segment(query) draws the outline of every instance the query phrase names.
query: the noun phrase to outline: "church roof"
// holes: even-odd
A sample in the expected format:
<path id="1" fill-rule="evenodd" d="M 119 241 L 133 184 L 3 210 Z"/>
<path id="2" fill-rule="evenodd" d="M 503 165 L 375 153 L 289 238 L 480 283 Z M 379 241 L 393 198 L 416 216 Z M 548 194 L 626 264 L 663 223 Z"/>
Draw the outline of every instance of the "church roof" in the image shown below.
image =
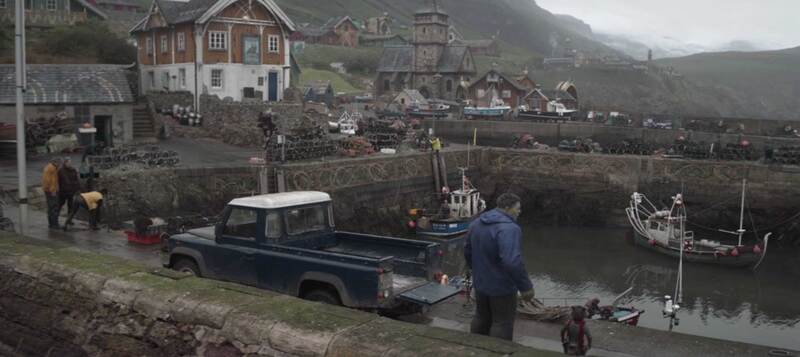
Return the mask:
<path id="1" fill-rule="evenodd" d="M 411 72 L 413 67 L 413 54 L 414 48 L 411 46 L 393 46 L 391 47 L 385 47 L 383 53 L 379 62 L 377 72 Z"/>
<path id="2" fill-rule="evenodd" d="M 469 50 L 467 46 L 455 46 L 447 45 L 444 50 L 438 64 L 438 72 L 447 73 L 455 73 L 460 72 L 463 61 Z"/>

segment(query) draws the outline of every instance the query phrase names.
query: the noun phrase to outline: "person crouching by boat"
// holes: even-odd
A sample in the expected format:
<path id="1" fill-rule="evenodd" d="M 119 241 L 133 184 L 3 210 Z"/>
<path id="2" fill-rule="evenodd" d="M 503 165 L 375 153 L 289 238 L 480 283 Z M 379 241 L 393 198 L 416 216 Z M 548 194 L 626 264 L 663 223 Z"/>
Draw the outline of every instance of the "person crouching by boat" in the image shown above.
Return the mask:
<path id="1" fill-rule="evenodd" d="M 522 260 L 521 249 L 522 231 L 516 221 L 521 211 L 520 197 L 510 193 L 504 193 L 497 198 L 497 208 L 484 213 L 470 224 L 466 239 L 464 254 L 467 266 L 471 269 L 476 298 L 476 310 L 469 332 L 509 340 L 513 340 L 513 331 L 517 305 L 517 295 L 520 291 L 522 301 L 532 302 L 535 296 L 533 285 Z"/>
<path id="2" fill-rule="evenodd" d="M 575 356 L 584 356 L 591 349 L 592 339 L 589 329 L 585 321 L 585 308 L 581 306 L 574 306 L 572 309 L 571 318 L 561 330 L 561 339 L 565 354 Z"/>
<path id="3" fill-rule="evenodd" d="M 89 214 L 90 230 L 99 230 L 98 224 L 100 220 L 100 214 L 104 196 L 108 194 L 106 189 L 101 189 L 103 190 L 76 194 L 73 200 L 73 208 L 66 221 L 63 230 L 67 231 L 72 222 L 73 218 L 80 208 L 84 208 Z"/>

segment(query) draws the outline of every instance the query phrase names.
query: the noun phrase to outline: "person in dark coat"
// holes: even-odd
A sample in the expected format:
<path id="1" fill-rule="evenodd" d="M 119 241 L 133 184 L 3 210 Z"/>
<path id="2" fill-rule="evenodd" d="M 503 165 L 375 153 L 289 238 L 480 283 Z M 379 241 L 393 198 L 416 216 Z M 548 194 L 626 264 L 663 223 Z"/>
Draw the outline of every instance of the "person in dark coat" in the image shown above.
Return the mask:
<path id="1" fill-rule="evenodd" d="M 476 312 L 471 324 L 470 332 L 509 340 L 513 340 L 513 330 L 517 304 L 517 295 L 519 291 L 522 301 L 532 302 L 535 296 L 533 285 L 522 260 L 521 247 L 522 232 L 516 220 L 521 212 L 520 197 L 510 193 L 504 193 L 497 198 L 497 208 L 484 213 L 477 219 L 471 223 L 466 237 L 465 254 L 466 263 L 472 271 L 473 282 L 476 298 Z"/>
<path id="2" fill-rule="evenodd" d="M 58 180 L 58 168 L 61 163 L 58 158 L 52 158 L 44 169 L 42 177 L 42 190 L 46 196 L 48 224 L 50 229 L 58 228 L 58 195 L 59 191 Z"/>
<path id="3" fill-rule="evenodd" d="M 68 214 L 71 214 L 73 210 L 73 196 L 81 191 L 78 171 L 72 166 L 70 158 L 65 158 L 61 167 L 58 171 L 58 184 L 59 188 L 58 197 L 58 212 L 60 213 L 65 203 L 67 204 Z"/>

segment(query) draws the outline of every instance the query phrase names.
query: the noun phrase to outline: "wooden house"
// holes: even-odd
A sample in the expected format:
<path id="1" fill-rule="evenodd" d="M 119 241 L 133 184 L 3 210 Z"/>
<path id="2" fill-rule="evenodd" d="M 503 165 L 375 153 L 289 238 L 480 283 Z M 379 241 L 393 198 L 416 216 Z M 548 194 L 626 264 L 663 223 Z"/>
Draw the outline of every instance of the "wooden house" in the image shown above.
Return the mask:
<path id="1" fill-rule="evenodd" d="M 101 20 L 105 20 L 108 18 L 107 14 L 91 3 L 85 0 L 25 0 L 25 22 L 26 28 L 47 28 L 62 25 L 72 25 L 92 19 Z M 6 22 L 12 24 L 15 22 L 15 0 L 0 0 L 0 23 Z"/>
<path id="2" fill-rule="evenodd" d="M 493 69 L 471 83 L 468 90 L 469 98 L 474 106 L 489 107 L 493 98 L 497 98 L 502 99 L 505 104 L 514 108 L 522 104 L 525 97 L 528 93 L 528 89 L 521 85 L 514 79 L 504 75 Z"/>
<path id="3" fill-rule="evenodd" d="M 273 0 L 222 0 L 212 1 L 200 0 L 178 1 L 154 0 L 146 16 L 131 31 L 138 44 L 138 56 L 140 87 L 142 93 L 150 91 L 189 91 L 195 96 L 195 107 L 200 108 L 200 94 L 216 95 L 221 98 L 230 97 L 238 101 L 244 98 L 253 98 L 268 101 L 278 101 L 282 99 L 284 90 L 289 87 L 291 78 L 291 49 L 288 38 L 295 29 L 295 25 Z"/>

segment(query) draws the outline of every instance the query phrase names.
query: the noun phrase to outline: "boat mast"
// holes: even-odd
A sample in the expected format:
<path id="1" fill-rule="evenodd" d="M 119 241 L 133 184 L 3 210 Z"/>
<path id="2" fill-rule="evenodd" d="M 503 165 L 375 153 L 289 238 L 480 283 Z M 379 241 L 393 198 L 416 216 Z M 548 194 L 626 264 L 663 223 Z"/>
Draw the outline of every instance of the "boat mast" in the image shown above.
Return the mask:
<path id="1" fill-rule="evenodd" d="M 740 225 L 738 231 L 737 229 L 738 237 L 738 246 L 742 246 L 742 239 L 745 232 L 743 228 L 744 210 L 746 190 L 746 178 L 743 178 L 742 189 L 741 201 L 740 220 Z"/>

